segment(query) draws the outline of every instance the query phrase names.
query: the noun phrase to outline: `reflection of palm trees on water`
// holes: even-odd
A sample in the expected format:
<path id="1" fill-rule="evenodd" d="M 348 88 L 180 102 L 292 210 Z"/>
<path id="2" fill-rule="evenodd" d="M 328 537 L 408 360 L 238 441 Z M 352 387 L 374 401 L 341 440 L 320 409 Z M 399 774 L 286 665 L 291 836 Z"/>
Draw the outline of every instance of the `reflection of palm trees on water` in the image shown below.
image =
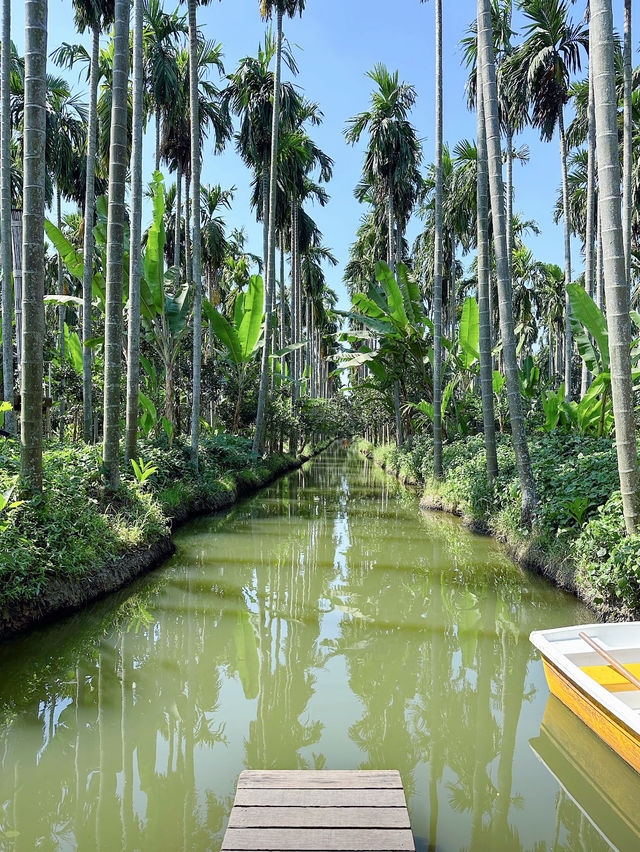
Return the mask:
<path id="1" fill-rule="evenodd" d="M 77 617 L 0 652 L 8 676 L 0 687 L 0 832 L 20 831 L 11 843 L 18 849 L 71 845 L 94 848 L 218 849 L 241 768 L 338 768 L 398 768 L 402 772 L 419 848 L 530 849 L 534 844 L 519 838 L 521 809 L 538 807 L 518 778 L 519 725 L 536 693 L 530 686 L 528 631 L 557 606 L 557 618 L 575 621 L 577 604 L 558 605 L 561 596 L 518 571 L 485 539 L 472 538 L 457 522 L 442 516 L 419 516 L 414 498 L 372 466 L 339 449 L 216 518 L 198 520 L 177 535 L 178 555 L 165 567 L 121 595 Z M 561 818 L 560 845 L 574 837 L 575 808 L 563 802 L 557 809 Z M 549 813 L 540 816 L 544 848 L 552 849 L 555 800 L 549 795 Z"/>

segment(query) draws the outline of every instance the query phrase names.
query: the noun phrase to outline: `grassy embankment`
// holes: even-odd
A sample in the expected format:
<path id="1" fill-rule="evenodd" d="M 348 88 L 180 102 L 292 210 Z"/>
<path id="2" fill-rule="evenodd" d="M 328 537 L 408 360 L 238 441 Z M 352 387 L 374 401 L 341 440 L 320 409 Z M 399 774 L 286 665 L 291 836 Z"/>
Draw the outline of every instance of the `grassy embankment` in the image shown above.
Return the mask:
<path id="1" fill-rule="evenodd" d="M 232 504 L 240 496 L 258 488 L 304 461 L 313 452 L 308 446 L 298 460 L 285 454 L 257 460 L 251 451 L 251 441 L 224 435 L 204 439 L 201 444 L 199 473 L 194 472 L 186 442 L 176 441 L 171 449 L 143 441 L 139 452 L 146 463 L 152 463 L 158 470 L 141 485 L 123 464 L 121 487 L 116 493 L 106 490 L 102 482 L 100 448 L 81 445 L 50 447 L 44 454 L 44 494 L 0 511 L 0 637 L 24 629 L 55 613 L 77 608 L 123 585 L 174 552 L 169 536 L 173 525 L 197 514 L 214 511 Z M 19 467 L 18 446 L 6 441 L 0 449 L 0 492 L 6 495 L 14 488 L 10 501 L 16 501 L 15 485 Z"/>
<path id="2" fill-rule="evenodd" d="M 570 589 L 607 618 L 632 618 L 640 614 L 640 534 L 626 538 L 618 480 L 615 447 L 611 440 L 548 434 L 530 437 L 530 449 L 540 504 L 532 531 L 520 527 L 520 491 L 514 455 L 507 436 L 498 436 L 499 476 L 492 489 L 488 486 L 483 438 L 476 436 L 450 443 L 444 447 L 444 479 L 436 480 L 433 475 L 433 445 L 430 439 L 416 439 L 412 447 L 399 449 L 394 445 L 373 446 L 365 441 L 358 443 L 361 451 L 406 483 L 418 487 L 422 493 L 422 506 L 457 513 L 476 529 L 492 534 L 507 543 L 512 554 L 518 561 L 541 572 L 562 587 Z"/>

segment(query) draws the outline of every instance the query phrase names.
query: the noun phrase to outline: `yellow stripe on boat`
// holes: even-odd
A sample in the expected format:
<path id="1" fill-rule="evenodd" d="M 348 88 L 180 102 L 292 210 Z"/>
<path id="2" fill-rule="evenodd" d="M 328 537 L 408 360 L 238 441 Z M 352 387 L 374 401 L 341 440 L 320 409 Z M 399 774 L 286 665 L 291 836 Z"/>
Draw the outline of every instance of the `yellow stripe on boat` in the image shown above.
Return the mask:
<path id="1" fill-rule="evenodd" d="M 625 691 L 629 691 L 637 689 L 630 682 L 608 665 L 595 665 L 589 666 L 581 667 L 582 671 L 598 683 L 603 686 L 611 692 Z M 625 668 L 636 677 L 640 679 L 640 663 L 625 664 Z"/>

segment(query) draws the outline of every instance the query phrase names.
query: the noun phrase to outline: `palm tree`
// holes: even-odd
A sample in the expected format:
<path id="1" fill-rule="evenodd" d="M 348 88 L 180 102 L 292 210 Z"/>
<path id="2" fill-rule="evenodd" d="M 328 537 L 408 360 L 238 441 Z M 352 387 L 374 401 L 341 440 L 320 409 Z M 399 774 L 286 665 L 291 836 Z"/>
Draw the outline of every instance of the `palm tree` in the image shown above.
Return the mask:
<path id="1" fill-rule="evenodd" d="M 527 22 L 524 27 L 525 40 L 508 63 L 506 71 L 520 87 L 526 88 L 532 107 L 532 123 L 539 128 L 542 139 L 550 141 L 557 127 L 559 131 L 562 177 L 565 260 L 565 287 L 571 283 L 570 217 L 567 178 L 567 146 L 565 134 L 564 107 L 568 100 L 570 74 L 581 67 L 580 48 L 588 48 L 588 36 L 584 26 L 569 24 L 566 0 L 523 0 L 523 11 Z M 565 390 L 567 401 L 571 396 L 571 364 L 572 346 L 569 297 L 567 288 L 565 303 Z"/>
<path id="2" fill-rule="evenodd" d="M 627 534 L 632 534 L 637 531 L 640 512 L 640 493 L 634 411 L 633 385 L 630 353 L 631 335 L 629 303 L 623 243 L 623 225 L 621 215 L 619 151 L 618 144 L 617 98 L 615 82 L 613 18 L 610 0 L 589 0 L 592 32 L 592 54 L 598 161 L 598 176 L 600 191 L 600 214 L 602 218 L 602 232 L 608 235 L 601 245 L 603 257 L 611 371 L 612 396 L 620 486 Z"/>
<path id="3" fill-rule="evenodd" d="M 10 101 L 11 41 L 10 25 L 11 19 L 11 0 L 2 0 L 2 24 L 1 91 L 1 152 L 0 159 L 2 180 L 1 199 L 1 225 L 0 236 L 2 256 L 1 261 L 3 278 L 2 283 L 2 340 L 3 400 L 13 404 L 14 398 L 14 371 L 12 317 L 12 261 L 11 238 L 11 134 Z M 15 433 L 15 418 L 12 410 L 6 414 L 4 422 L 6 430 L 11 433 Z"/>
<path id="4" fill-rule="evenodd" d="M 133 138 L 131 158 L 131 189 L 129 271 L 129 299 L 128 322 L 126 411 L 125 444 L 125 458 L 127 463 L 136 456 L 138 420 L 139 378 L 140 368 L 140 308 L 141 248 L 142 214 L 142 129 L 144 104 L 143 99 L 144 70 L 143 63 L 143 0 L 134 0 L 133 53 Z"/>
<path id="5" fill-rule="evenodd" d="M 419 172 L 421 149 L 415 129 L 407 119 L 417 97 L 415 87 L 399 82 L 398 72 L 390 73 L 384 65 L 378 63 L 367 75 L 379 88 L 373 92 L 371 108 L 349 120 L 345 136 L 350 145 L 357 143 L 365 129 L 369 130 L 369 143 L 366 151 L 361 186 L 367 195 L 371 191 L 375 206 L 386 209 L 387 223 L 387 260 L 390 266 L 394 266 L 396 252 L 394 241 L 396 221 L 401 232 L 422 183 Z M 398 444 L 403 443 L 398 388 L 394 392 L 396 415 L 396 428 Z M 364 200 L 361 192 L 359 200 Z"/>
<path id="6" fill-rule="evenodd" d="M 305 0 L 260 0 L 260 11 L 263 19 L 269 19 L 276 11 L 276 64 L 274 78 L 270 163 L 268 251 L 266 269 L 265 329 L 257 410 L 253 449 L 257 453 L 262 452 L 264 432 L 264 418 L 268 385 L 269 369 L 271 312 L 275 287 L 276 227 L 275 217 L 276 209 L 276 189 L 278 174 L 278 139 L 280 116 L 280 101 L 281 71 L 283 47 L 283 14 L 293 17 L 298 12 L 301 16 L 305 6 Z"/>
<path id="7" fill-rule="evenodd" d="M 21 481 L 26 491 L 40 491 L 42 487 L 42 401 L 44 318 L 44 232 L 46 124 L 47 0 L 25 0 L 24 140 L 23 199 L 23 336 L 21 382 Z"/>
<path id="8" fill-rule="evenodd" d="M 189 52 L 189 89 L 190 145 L 190 165 L 192 185 L 192 208 L 193 222 L 191 270 L 187 264 L 187 282 L 191 271 L 194 291 L 193 308 L 193 371 L 191 433 L 191 460 L 197 468 L 201 389 L 202 334 L 201 229 L 201 173 L 202 123 L 212 119 L 216 136 L 216 150 L 220 151 L 231 134 L 230 123 L 224 111 L 219 105 L 219 92 L 210 82 L 204 87 L 209 107 L 202 109 L 199 88 L 200 69 L 214 64 L 223 72 L 220 46 L 203 45 L 199 42 L 196 10 L 198 3 L 205 6 L 208 0 L 188 0 Z M 189 245 L 189 204 L 187 198 L 185 235 L 187 249 Z"/>
<path id="9" fill-rule="evenodd" d="M 623 70 L 624 81 L 623 96 L 623 185 L 622 195 L 623 205 L 623 232 L 627 285 L 630 289 L 631 275 L 631 230 L 633 205 L 632 194 L 632 176 L 633 162 L 632 129 L 633 125 L 632 112 L 632 43 L 631 20 L 631 0 L 624 0 L 624 25 Z"/>
<path id="10" fill-rule="evenodd" d="M 155 113 L 155 171 L 160 170 L 161 144 L 161 132 L 163 117 L 171 108 L 174 102 L 178 81 L 175 59 L 176 37 L 188 32 L 184 17 L 176 10 L 172 13 L 165 13 L 160 0 L 146 0 L 144 4 L 144 20 L 143 47 L 145 67 L 145 77 L 149 99 L 147 107 Z"/>
<path id="11" fill-rule="evenodd" d="M 93 226 L 95 215 L 95 182 L 97 131 L 97 96 L 100 73 L 100 34 L 111 22 L 113 14 L 113 0 L 74 0 L 76 28 L 83 33 L 88 26 L 92 32 L 89 78 L 89 101 L 86 148 L 86 167 L 84 212 L 85 222 L 83 244 L 83 299 L 82 322 L 83 354 L 83 440 L 88 443 L 92 441 L 93 427 L 93 416 L 91 370 L 92 352 L 85 342 L 92 338 L 91 315 L 94 241 L 93 234 Z"/>
<path id="12" fill-rule="evenodd" d="M 493 39 L 489 0 L 478 0 L 478 51 L 482 88 L 487 145 L 490 197 L 499 298 L 500 322 L 514 453 L 516 457 L 522 494 L 521 519 L 526 526 L 531 527 L 537 500 L 524 423 L 516 350 L 509 276 L 508 253 L 504 211 L 504 198 L 496 74 L 493 56 Z"/>
<path id="13" fill-rule="evenodd" d="M 129 20 L 130 0 L 115 0 L 113 70 L 111 113 L 106 270 L 104 400 L 103 460 L 107 485 L 114 490 L 119 487 L 120 395 L 120 382 L 122 366 L 122 304 L 123 288 L 125 188 L 127 163 L 128 86 L 129 68 Z"/>
<path id="14" fill-rule="evenodd" d="M 433 396 L 434 474 L 436 478 L 441 478 L 443 473 L 442 456 L 442 277 L 443 255 L 443 215 L 442 210 L 443 194 L 443 96 L 442 41 L 442 0 L 435 0 L 436 66 L 436 117 L 435 138 L 435 212 L 433 287 L 434 344 L 433 367 Z"/>
<path id="15" fill-rule="evenodd" d="M 477 108 L 478 130 L 477 153 L 477 200 L 476 204 L 477 234 L 477 262 L 479 319 L 480 327 L 479 338 L 480 372 L 484 438 L 485 442 L 488 480 L 491 484 L 498 473 L 493 396 L 493 369 L 489 294 L 490 278 L 488 175 L 488 167 L 483 88 L 479 64 L 477 64 Z"/>

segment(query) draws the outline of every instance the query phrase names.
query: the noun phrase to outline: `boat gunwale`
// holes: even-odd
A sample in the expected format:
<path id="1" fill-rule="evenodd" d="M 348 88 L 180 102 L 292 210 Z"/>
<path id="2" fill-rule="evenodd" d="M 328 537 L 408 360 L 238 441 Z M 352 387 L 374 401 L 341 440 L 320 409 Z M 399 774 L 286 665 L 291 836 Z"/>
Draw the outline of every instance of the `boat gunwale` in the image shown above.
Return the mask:
<path id="1" fill-rule="evenodd" d="M 532 644 L 540 651 L 541 655 L 567 678 L 589 701 L 597 705 L 600 710 L 611 716 L 635 738 L 640 741 L 640 715 L 625 703 L 587 674 L 565 654 L 557 650 L 547 637 L 552 634 L 560 639 L 579 639 L 578 632 L 586 631 L 602 632 L 603 628 L 610 628 L 615 625 L 601 624 L 580 625 L 532 632 L 529 637 Z M 640 629 L 640 622 L 627 622 L 618 626 L 629 629 L 633 626 Z M 607 648 L 607 650 L 615 653 L 616 648 Z M 640 644 L 638 650 L 640 654 Z"/>

